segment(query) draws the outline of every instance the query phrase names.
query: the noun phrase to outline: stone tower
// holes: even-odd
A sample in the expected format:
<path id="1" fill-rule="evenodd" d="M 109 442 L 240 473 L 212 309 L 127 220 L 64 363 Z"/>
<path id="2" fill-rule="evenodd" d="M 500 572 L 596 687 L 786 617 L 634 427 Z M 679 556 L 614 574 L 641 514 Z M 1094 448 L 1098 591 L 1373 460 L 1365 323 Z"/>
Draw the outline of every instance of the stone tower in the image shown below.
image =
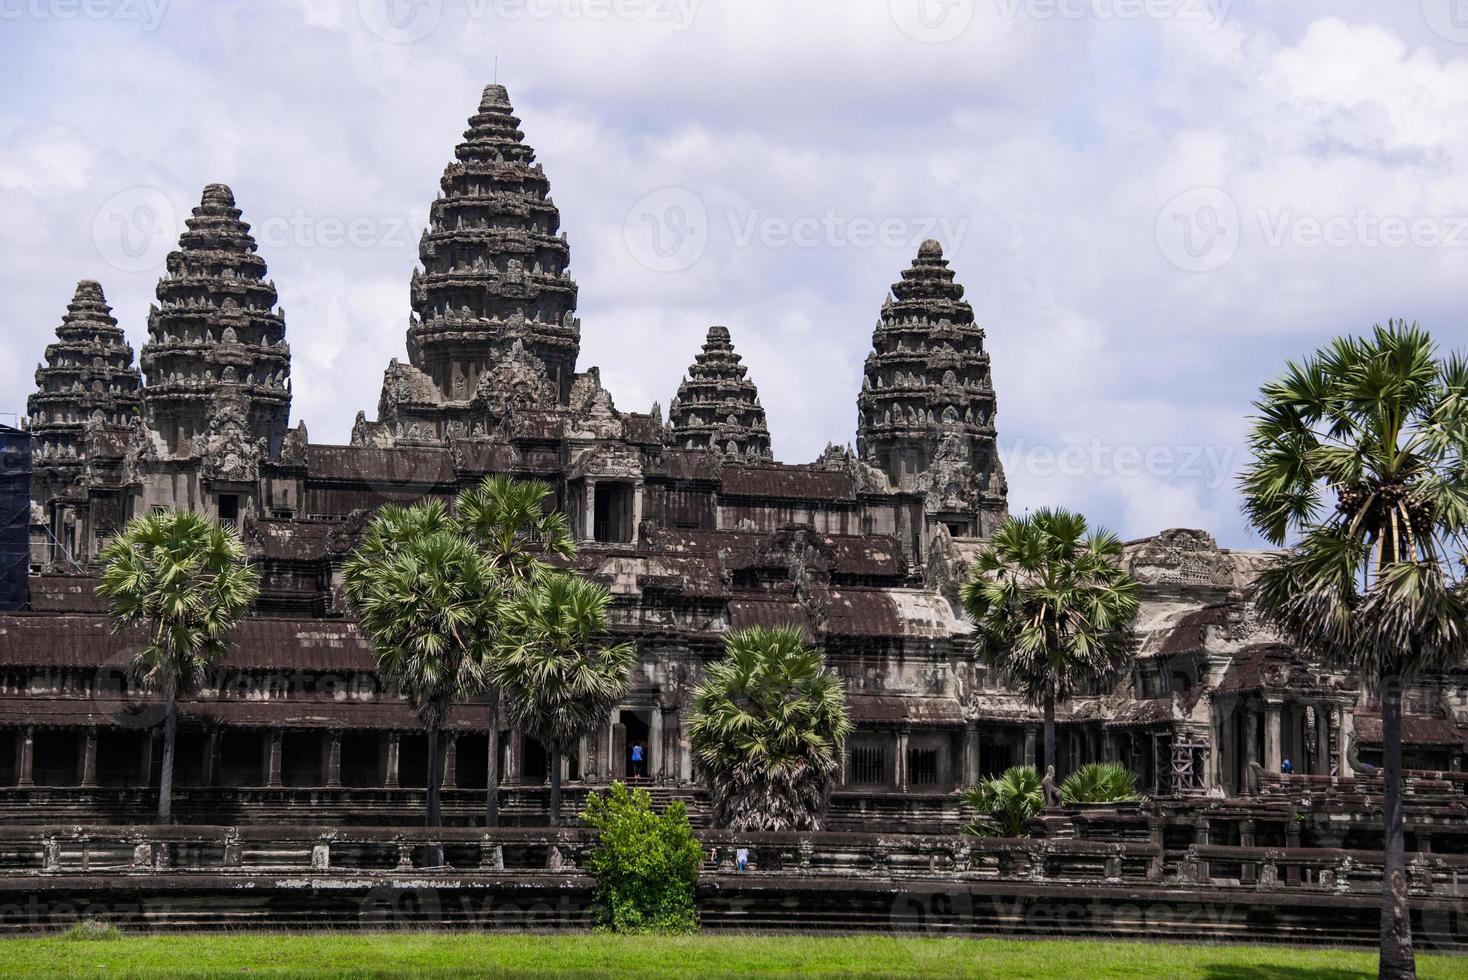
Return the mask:
<path id="1" fill-rule="evenodd" d="M 701 352 L 696 356 L 669 407 L 670 443 L 678 448 L 709 449 L 723 454 L 732 461 L 759 461 L 772 459 L 766 419 L 755 384 L 746 377 L 747 371 L 733 347 L 727 327 L 711 326 Z"/>
<path id="2" fill-rule="evenodd" d="M 45 365 L 38 366 L 35 377 L 37 389 L 27 404 L 34 449 L 33 470 L 37 485 L 47 488 L 36 495 L 43 500 L 76 481 L 85 468 L 87 427 L 130 427 L 141 409 L 141 375 L 134 362 L 134 354 L 105 299 L 101 285 L 93 280 L 80 281 L 56 332 L 57 341 L 45 349 Z"/>
<path id="3" fill-rule="evenodd" d="M 267 267 L 227 185 L 210 183 L 186 224 L 178 250 L 170 253 L 148 319 L 149 342 L 143 348 L 141 362 L 147 381 L 144 394 L 150 424 L 174 456 L 198 455 L 201 441 L 219 433 L 221 412 L 227 410 L 231 424 L 244 430 L 239 434 L 256 444 L 263 439 L 268 455 L 278 455 L 288 424 L 290 405 L 290 352 L 285 340 L 284 310 L 276 309 L 277 293 L 273 282 L 266 280 Z"/>
<path id="4" fill-rule="evenodd" d="M 570 253 L 546 178 L 522 132 L 503 86 L 490 85 L 441 179 L 441 195 L 431 206 L 429 226 L 420 243 L 421 271 L 415 269 L 411 286 L 413 315 L 407 338 L 410 364 L 431 379 L 443 403 L 466 405 L 474 396 L 481 377 L 514 348 L 516 340 L 531 358 L 541 362 L 561 404 L 566 402 L 572 386 L 579 347 L 579 324 L 574 314 L 578 287 L 567 271 Z"/>
<path id="5" fill-rule="evenodd" d="M 864 460 L 885 472 L 896 488 L 926 491 L 928 515 L 958 535 L 987 535 L 1004 516 L 1007 487 L 996 448 L 995 397 L 983 335 L 937 241 L 923 242 L 916 258 L 892 287 L 873 335 L 873 351 L 866 359 L 858 409 L 858 453 Z"/>

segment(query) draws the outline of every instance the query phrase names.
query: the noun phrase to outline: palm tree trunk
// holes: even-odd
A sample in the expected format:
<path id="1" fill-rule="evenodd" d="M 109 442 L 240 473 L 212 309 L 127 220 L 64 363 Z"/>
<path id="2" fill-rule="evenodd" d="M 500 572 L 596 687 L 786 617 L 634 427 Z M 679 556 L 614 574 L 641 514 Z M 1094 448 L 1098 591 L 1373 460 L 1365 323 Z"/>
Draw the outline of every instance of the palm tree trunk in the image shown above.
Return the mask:
<path id="1" fill-rule="evenodd" d="M 441 775 L 439 761 L 440 728 L 437 722 L 432 722 L 427 727 L 427 739 L 428 746 L 426 790 L 427 801 L 426 814 L 426 827 L 437 828 L 442 826 L 440 794 Z M 437 842 L 430 842 L 425 851 L 425 865 L 432 867 L 440 867 L 444 864 L 442 844 Z"/>
<path id="2" fill-rule="evenodd" d="M 170 691 L 165 717 L 163 746 L 160 773 L 160 783 L 158 807 L 158 823 L 163 824 L 171 823 L 173 776 L 176 737 L 177 731 L 177 706 L 176 695 Z"/>
<path id="3" fill-rule="evenodd" d="M 1416 978 L 1412 939 L 1405 852 L 1401 726 L 1402 712 L 1402 695 L 1400 680 L 1384 673 L 1381 682 L 1381 697 L 1384 785 L 1383 816 L 1384 828 L 1383 886 L 1380 925 L 1380 947 L 1379 976 L 1383 978 Z"/>
<path id="4" fill-rule="evenodd" d="M 427 760 L 427 803 L 426 826 L 431 828 L 442 827 L 440 799 L 440 782 L 439 751 L 440 733 L 439 726 L 435 721 L 427 726 L 428 755 Z"/>
<path id="5" fill-rule="evenodd" d="M 1055 692 L 1054 683 L 1049 683 L 1046 688 L 1043 701 L 1044 745 L 1043 749 L 1044 767 L 1048 768 L 1056 766 L 1056 732 L 1055 709 Z"/>
<path id="6" fill-rule="evenodd" d="M 486 828 L 493 828 L 499 826 L 499 746 L 498 731 L 499 709 L 499 694 L 497 690 L 491 690 L 490 724 L 487 735 L 488 741 L 486 819 Z"/>
<path id="7" fill-rule="evenodd" d="M 553 745 L 549 747 L 548 758 L 550 773 L 549 822 L 551 826 L 558 826 L 560 822 L 561 800 L 561 752 L 559 746 Z"/>

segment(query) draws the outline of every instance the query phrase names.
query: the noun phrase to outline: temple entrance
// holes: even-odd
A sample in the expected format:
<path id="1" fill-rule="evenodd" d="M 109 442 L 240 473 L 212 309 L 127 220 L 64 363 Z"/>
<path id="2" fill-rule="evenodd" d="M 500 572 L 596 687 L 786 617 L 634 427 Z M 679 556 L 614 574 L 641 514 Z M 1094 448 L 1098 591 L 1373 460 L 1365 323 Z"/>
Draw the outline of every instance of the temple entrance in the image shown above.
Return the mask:
<path id="1" fill-rule="evenodd" d="M 533 785 L 547 782 L 549 772 L 547 752 L 543 744 L 531 737 L 525 736 L 522 740 L 522 781 Z"/>
<path id="2" fill-rule="evenodd" d="M 980 777 L 984 779 L 1001 774 L 1013 766 L 1014 751 L 1012 746 L 1008 744 L 985 742 L 980 744 L 980 764 L 979 769 Z"/>
<path id="3" fill-rule="evenodd" d="M 633 486 L 628 483 L 596 483 L 594 490 L 594 540 L 603 543 L 626 543 L 632 541 L 633 499 Z"/>
<path id="4" fill-rule="evenodd" d="M 651 772 L 650 746 L 649 742 L 651 710 L 635 710 L 623 709 L 619 715 L 619 722 L 624 726 L 626 734 L 623 760 L 624 770 L 629 779 L 646 779 Z M 635 750 L 641 747 L 640 762 L 635 759 Z"/>
<path id="5" fill-rule="evenodd" d="M 381 733 L 373 731 L 347 731 L 341 735 L 340 777 L 344 787 L 381 787 L 384 783 L 383 761 L 385 737 Z"/>
<path id="6" fill-rule="evenodd" d="M 81 737 L 79 732 L 68 730 L 37 729 L 33 740 L 33 781 L 38 786 L 74 786 L 80 784 L 80 755 Z"/>

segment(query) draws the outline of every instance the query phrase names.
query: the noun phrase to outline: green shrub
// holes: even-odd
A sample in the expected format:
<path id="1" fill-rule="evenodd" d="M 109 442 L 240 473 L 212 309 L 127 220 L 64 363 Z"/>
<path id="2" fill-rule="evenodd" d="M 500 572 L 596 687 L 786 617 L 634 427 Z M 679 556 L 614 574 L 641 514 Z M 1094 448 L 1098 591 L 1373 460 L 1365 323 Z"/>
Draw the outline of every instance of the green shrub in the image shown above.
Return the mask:
<path id="1" fill-rule="evenodd" d="M 1084 765 L 1066 777 L 1060 788 L 1062 800 L 1066 803 L 1104 803 L 1135 802 L 1143 799 L 1137 788 L 1135 774 L 1118 762 L 1096 762 Z"/>
<path id="2" fill-rule="evenodd" d="M 62 938 L 69 941 L 111 941 L 121 939 L 123 934 L 115 925 L 93 919 L 82 919 L 71 926 L 63 933 Z"/>
<path id="3" fill-rule="evenodd" d="M 599 924 L 616 932 L 687 933 L 699 928 L 693 893 L 704 851 L 693 835 L 684 804 L 673 801 L 660 816 L 653 810 L 647 790 L 630 790 L 623 782 L 614 782 L 606 795 L 591 794 L 582 815 L 585 822 L 600 832 L 599 842 L 589 857 L 588 868 L 596 879 L 595 902 Z"/>
<path id="4" fill-rule="evenodd" d="M 977 836 L 989 836 L 1020 837 L 1029 836 L 1031 822 L 1042 810 L 1044 803 L 1041 777 L 1032 766 L 1017 766 L 960 793 L 960 803 L 977 815 L 965 828 L 965 832 Z"/>

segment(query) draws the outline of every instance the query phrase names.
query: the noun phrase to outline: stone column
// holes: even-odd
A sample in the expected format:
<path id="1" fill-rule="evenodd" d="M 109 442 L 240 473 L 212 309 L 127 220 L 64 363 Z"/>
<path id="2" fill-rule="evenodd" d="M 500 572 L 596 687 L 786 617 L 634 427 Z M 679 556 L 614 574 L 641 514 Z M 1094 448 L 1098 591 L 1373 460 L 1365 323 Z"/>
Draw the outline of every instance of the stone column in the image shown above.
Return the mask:
<path id="1" fill-rule="evenodd" d="M 1250 707 L 1245 707 L 1242 713 L 1243 721 L 1245 728 L 1245 759 L 1242 767 L 1243 779 L 1247 781 L 1248 765 L 1260 761 L 1258 741 L 1258 727 L 1256 713 Z"/>
<path id="2" fill-rule="evenodd" d="M 1276 774 L 1280 772 L 1282 757 L 1281 702 L 1277 700 L 1267 700 L 1266 705 L 1265 757 L 1264 768 L 1269 773 Z"/>
<path id="3" fill-rule="evenodd" d="M 206 731 L 202 750 L 203 754 L 201 769 L 201 784 L 206 787 L 215 785 L 219 768 L 218 764 L 220 749 L 220 733 L 218 729 L 211 728 Z"/>
<path id="4" fill-rule="evenodd" d="M 1036 725 L 1028 725 L 1024 726 L 1023 764 L 1032 767 L 1037 767 L 1037 753 L 1036 748 L 1038 731 Z"/>
<path id="5" fill-rule="evenodd" d="M 385 788 L 399 788 L 399 759 L 400 733 L 392 732 L 387 735 L 386 754 Z"/>
<path id="6" fill-rule="evenodd" d="M 282 784 L 281 773 L 283 733 L 278 729 L 270 731 L 267 776 L 266 786 L 273 788 L 279 788 Z"/>
<path id="7" fill-rule="evenodd" d="M 589 478 L 584 481 L 585 493 L 584 529 L 584 539 L 590 541 L 594 540 L 595 502 L 595 482 Z"/>
<path id="8" fill-rule="evenodd" d="M 628 778 L 627 765 L 627 738 L 626 727 L 621 721 L 612 725 L 612 730 L 609 765 L 609 780 L 624 780 Z"/>
<path id="9" fill-rule="evenodd" d="M 333 730 L 329 733 L 325 771 L 326 785 L 331 788 L 338 788 L 342 786 L 341 772 L 342 750 L 342 732 Z"/>
<path id="10" fill-rule="evenodd" d="M 94 788 L 97 784 L 96 764 L 98 739 L 96 728 L 89 728 L 85 731 L 82 759 L 80 785 L 84 788 Z"/>
<path id="11" fill-rule="evenodd" d="M 978 720 L 970 720 L 966 722 L 964 737 L 963 770 L 962 778 L 964 786 L 975 786 L 982 777 L 980 772 L 981 762 L 981 746 Z"/>
<path id="12" fill-rule="evenodd" d="M 636 545 L 639 541 L 641 520 L 643 516 L 644 483 L 640 480 L 635 483 L 633 488 L 632 523 L 630 530 L 630 542 Z"/>
<path id="13" fill-rule="evenodd" d="M 1337 737 L 1337 762 L 1338 776 L 1350 776 L 1354 775 L 1349 756 L 1349 745 L 1355 734 L 1354 719 L 1354 707 L 1350 706 L 1340 705 L 1336 707 L 1337 717 L 1336 731 Z"/>
<path id="14" fill-rule="evenodd" d="M 1315 708 L 1316 724 L 1316 774 L 1329 776 L 1331 772 L 1330 730 L 1333 713 L 1332 708 L 1325 704 L 1317 704 Z"/>
<path id="15" fill-rule="evenodd" d="M 897 788 L 899 792 L 906 792 L 909 787 L 908 758 L 909 730 L 905 728 L 899 731 L 897 738 L 896 772 L 897 780 Z"/>
<path id="16" fill-rule="evenodd" d="M 440 789 L 456 789 L 456 761 L 457 733 L 444 733 L 444 739 L 442 773 L 440 784 Z"/>
<path id="17" fill-rule="evenodd" d="M 663 707 L 661 720 L 663 730 L 662 741 L 665 760 L 660 769 L 665 782 L 677 783 L 680 772 L 682 749 L 680 736 L 679 713 L 675 707 Z"/>
<path id="18" fill-rule="evenodd" d="M 523 771 L 524 737 L 517 729 L 512 729 L 506 745 L 508 754 L 506 782 L 512 785 L 518 785 L 523 782 Z"/>
<path id="19" fill-rule="evenodd" d="M 650 714 L 648 745 L 648 758 L 645 762 L 646 770 L 650 782 L 658 781 L 662 771 L 663 755 L 662 735 L 663 731 L 659 710 L 655 708 Z"/>
<path id="20" fill-rule="evenodd" d="M 20 731 L 17 743 L 17 785 L 23 787 L 33 786 L 34 727 L 28 726 Z"/>

